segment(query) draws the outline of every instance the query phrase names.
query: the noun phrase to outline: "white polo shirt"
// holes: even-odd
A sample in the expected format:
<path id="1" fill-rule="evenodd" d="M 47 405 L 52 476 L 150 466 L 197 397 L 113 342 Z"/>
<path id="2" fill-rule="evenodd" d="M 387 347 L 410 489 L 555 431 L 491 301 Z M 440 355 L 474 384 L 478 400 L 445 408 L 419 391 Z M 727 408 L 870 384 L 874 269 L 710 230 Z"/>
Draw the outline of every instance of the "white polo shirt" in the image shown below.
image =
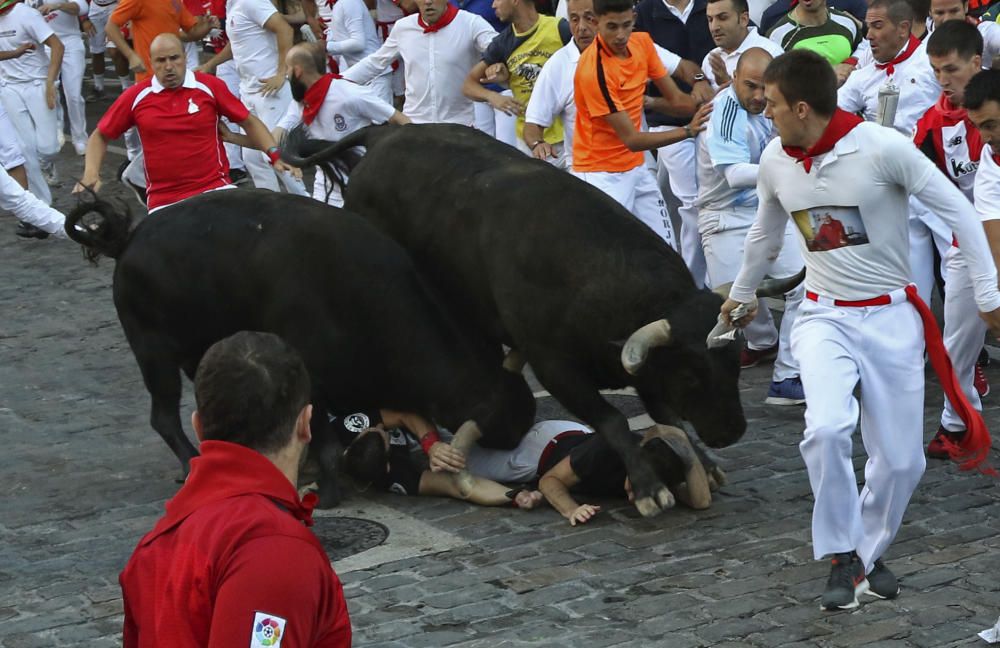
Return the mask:
<path id="1" fill-rule="evenodd" d="M 276 35 L 262 26 L 270 17 L 278 12 L 269 0 L 228 0 L 226 7 L 226 32 L 231 42 L 233 58 L 240 78 L 240 86 L 241 94 L 254 94 L 261 90 L 261 80 L 273 77 L 277 72 L 279 62 Z"/>
<path id="2" fill-rule="evenodd" d="M 22 56 L 0 61 L 0 76 L 5 82 L 21 83 L 47 79 L 49 60 L 42 43 L 55 33 L 38 11 L 20 3 L 14 5 L 8 12 L 0 17 L 0 50 L 5 51 L 16 50 L 18 46 L 29 42 L 37 44 L 34 50 L 25 52 Z"/>
<path id="3" fill-rule="evenodd" d="M 874 121 L 877 115 L 879 90 L 890 78 L 900 90 L 900 94 L 893 127 L 904 135 L 912 136 L 916 123 L 937 100 L 941 92 L 926 54 L 925 43 L 922 42 L 909 58 L 894 66 L 894 74 L 890 77 L 887 69 L 879 69 L 873 63 L 854 71 L 838 92 L 838 106 L 851 113 L 861 113 L 865 120 Z"/>
<path id="4" fill-rule="evenodd" d="M 984 69 L 990 69 L 997 58 L 1000 58 L 1000 24 L 993 21 L 983 21 L 976 25 L 983 38 L 984 44 L 982 59 L 982 65 Z"/>
<path id="5" fill-rule="evenodd" d="M 720 47 L 716 47 L 707 54 L 703 60 L 702 67 L 703 72 L 714 88 L 718 88 L 710 62 L 712 55 L 717 53 L 721 55 L 727 72 L 731 79 L 735 71 L 740 56 L 747 50 L 755 47 L 763 49 L 770 53 L 773 57 L 777 57 L 785 53 L 779 44 L 759 34 L 756 27 L 750 26 L 748 34 L 741 44 L 731 53 L 727 53 Z"/>
<path id="6" fill-rule="evenodd" d="M 67 0 L 79 6 L 79 14 L 75 15 L 59 10 L 51 12 L 43 17 L 55 34 L 64 42 L 70 38 L 80 39 L 82 34 L 78 17 L 86 16 L 88 12 L 88 6 L 85 0 Z M 26 0 L 25 4 L 37 10 L 46 3 L 45 0 Z"/>
<path id="7" fill-rule="evenodd" d="M 419 14 L 413 14 L 397 20 L 383 45 L 344 73 L 344 78 L 364 85 L 381 74 L 398 57 L 404 62 L 405 99 L 403 112 L 416 123 L 455 123 L 471 126 L 474 121 L 473 103 L 462 94 L 462 85 L 470 70 L 480 61 L 485 50 L 496 35 L 495 30 L 481 17 L 461 9 L 450 24 L 436 32 L 425 33 L 418 23 Z"/>
<path id="8" fill-rule="evenodd" d="M 362 86 L 343 79 L 334 79 L 331 83 L 318 114 L 311 124 L 307 125 L 306 129 L 311 138 L 334 142 L 338 141 L 347 135 L 366 126 L 385 123 L 391 118 L 395 111 L 394 107 L 382 100 L 367 86 Z M 276 126 L 286 130 L 290 130 L 302 123 L 302 103 L 293 100 Z"/>
<path id="9" fill-rule="evenodd" d="M 1000 219 L 1000 166 L 994 158 L 994 153 L 992 148 L 988 143 L 983 146 L 973 192 L 975 208 L 983 221 Z"/>
<path id="10" fill-rule="evenodd" d="M 756 220 L 747 235 L 745 261 L 730 293 L 733 299 L 743 302 L 752 301 L 754 287 L 762 280 L 781 244 L 790 214 L 807 267 L 806 288 L 828 298 L 847 300 L 862 300 L 885 294 L 912 283 L 909 263 L 908 194 L 914 194 L 955 231 L 969 265 L 977 305 L 985 312 L 1000 307 L 996 273 L 982 227 L 974 209 L 961 193 L 907 137 L 873 123 L 861 123 L 839 140 L 831 151 L 814 158 L 811 173 L 784 151 L 778 137 L 769 144 L 762 155 L 758 180 L 759 207 Z M 833 219 L 838 225 L 847 243 L 817 249 L 823 223 Z"/>
<path id="11" fill-rule="evenodd" d="M 377 33 L 375 23 L 363 0 L 337 0 L 332 10 L 328 27 L 327 52 L 337 57 L 342 70 L 352 66 L 368 55 L 376 51 L 381 46 L 381 41 Z"/>

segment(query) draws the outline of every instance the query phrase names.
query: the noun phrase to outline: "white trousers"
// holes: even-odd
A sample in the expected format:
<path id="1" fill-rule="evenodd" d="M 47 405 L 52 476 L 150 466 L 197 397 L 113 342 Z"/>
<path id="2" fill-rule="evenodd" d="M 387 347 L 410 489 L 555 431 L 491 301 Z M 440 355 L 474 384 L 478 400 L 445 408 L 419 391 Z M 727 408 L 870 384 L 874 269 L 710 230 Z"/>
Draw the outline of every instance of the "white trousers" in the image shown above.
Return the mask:
<path id="1" fill-rule="evenodd" d="M 509 115 L 500 111 L 494 109 L 495 129 L 495 137 L 500 141 L 512 146 L 517 146 L 518 138 L 516 132 L 517 117 Z M 513 97 L 513 93 L 509 90 L 505 90 L 501 94 L 508 97 Z"/>
<path id="2" fill-rule="evenodd" d="M 216 70 L 216 76 L 225 83 L 227 87 L 234 96 L 239 96 L 239 78 L 235 63 L 232 59 L 219 65 Z M 230 169 L 244 169 L 245 165 L 243 161 L 242 151 L 242 147 L 234 144 L 224 143 L 224 147 L 227 155 Z M 227 119 L 223 118 L 223 120 L 231 131 L 239 133 L 241 131 L 239 127 L 231 122 Z"/>
<path id="3" fill-rule="evenodd" d="M 70 124 L 71 137 L 74 147 L 79 150 L 85 149 L 87 140 L 85 102 L 82 95 L 83 77 L 86 65 L 86 55 L 84 43 L 80 36 L 62 39 L 65 50 L 60 71 L 60 83 L 66 99 L 67 110 Z M 57 104 L 57 121 L 59 132 L 63 132 L 63 113 L 61 104 Z"/>
<path id="4" fill-rule="evenodd" d="M 952 232 L 940 219 L 915 198 L 911 196 L 910 200 L 909 233 L 909 248 L 911 275 L 921 297 L 926 303 L 930 304 L 935 280 L 934 273 L 934 252 L 935 246 L 941 259 L 941 272 L 944 277 L 944 258 L 951 246 Z"/>
<path id="5" fill-rule="evenodd" d="M 474 128 L 495 137 L 496 135 L 496 122 L 495 111 L 489 103 L 478 102 L 473 102 L 474 114 Z"/>
<path id="6" fill-rule="evenodd" d="M 503 483 L 521 483 L 531 481 L 537 477 L 538 465 L 542 454 L 550 442 L 558 435 L 571 430 L 589 431 L 587 427 L 577 422 L 557 420 L 550 420 L 536 423 L 513 450 L 493 450 L 474 445 L 467 456 L 466 463 L 469 472 L 475 476 Z"/>
<path id="7" fill-rule="evenodd" d="M 34 195 L 24 189 L 4 170 L 0 169 L 0 209 L 12 212 L 20 220 L 61 238 L 66 238 L 64 227 L 65 218 L 63 214 L 47 205 Z"/>
<path id="8" fill-rule="evenodd" d="M 0 99 L 14 127 L 25 163 L 25 168 L 29 183 L 29 190 L 45 204 L 51 204 L 52 198 L 50 189 L 42 176 L 39 163 L 40 159 L 54 156 L 59 151 L 56 111 L 48 108 L 45 96 L 45 84 L 44 79 L 26 83 L 0 83 Z"/>
<path id="9" fill-rule="evenodd" d="M 91 54 L 103 54 L 106 50 L 107 38 L 105 30 L 108 21 L 115 8 L 117 7 L 117 3 L 107 7 L 101 7 L 91 2 L 88 17 L 95 28 L 95 34 L 89 37 L 89 47 Z"/>
<path id="10" fill-rule="evenodd" d="M 628 171 L 622 172 L 572 172 L 578 177 L 608 194 L 650 228 L 670 246 L 677 249 L 673 228 L 661 192 L 653 175 L 643 164 Z"/>
<path id="11" fill-rule="evenodd" d="M 303 196 L 309 195 L 302 181 L 287 172 L 277 173 L 270 164 L 268 157 L 264 152 L 244 147 L 243 158 L 247 170 L 250 174 L 257 188 L 279 191 L 279 178 L 288 193 Z M 290 86 L 286 83 L 276 95 L 266 96 L 259 93 L 244 94 L 240 97 L 252 114 L 262 121 L 269 130 L 273 130 L 289 105 L 291 99 Z"/>
<path id="12" fill-rule="evenodd" d="M 25 164 L 25 160 L 12 123 L 4 108 L 2 103 L 0 103 L 0 167 L 6 170 L 9 170 Z"/>
<path id="13" fill-rule="evenodd" d="M 657 180 L 664 196 L 668 190 L 681 202 L 678 211 L 680 223 L 680 253 L 693 276 L 698 287 L 704 286 L 706 271 L 706 264 L 698 230 L 698 210 L 696 204 L 698 189 L 696 170 L 696 139 L 687 139 L 672 145 L 660 148 L 657 152 Z M 649 127 L 650 132 L 662 132 L 679 128 L 670 126 Z"/>
<path id="14" fill-rule="evenodd" d="M 340 187 L 337 183 L 329 183 L 325 173 L 317 167 L 315 175 L 312 194 L 312 198 L 316 200 L 333 206 L 342 208 L 345 205 Z M 328 198 L 326 193 L 330 189 Z M 330 188 L 331 184 L 333 185 L 331 190 Z"/>
<path id="15" fill-rule="evenodd" d="M 754 219 L 755 209 L 726 212 L 701 212 L 699 219 L 701 240 L 706 261 L 709 286 L 713 288 L 735 280 L 742 263 L 746 235 Z M 799 366 L 791 352 L 790 336 L 804 293 L 804 286 L 800 284 L 785 295 L 785 308 L 779 332 L 776 327 L 770 310 L 762 304 L 752 322 L 743 329 L 749 348 L 756 350 L 766 349 L 778 344 L 778 352 L 773 369 L 773 380 L 778 382 L 800 375 Z M 773 262 L 769 273 L 772 277 L 781 278 L 793 276 L 801 270 L 804 264 L 792 226 L 789 220 L 781 252 Z"/>
<path id="16" fill-rule="evenodd" d="M 184 51 L 186 59 L 186 64 L 188 70 L 193 70 L 200 65 L 200 56 L 201 42 L 196 42 L 188 41 L 184 43 Z"/>
<path id="17" fill-rule="evenodd" d="M 792 335 L 792 350 L 801 367 L 801 377 L 806 398 L 805 433 L 799 448 L 806 464 L 814 498 L 812 533 L 815 559 L 834 553 L 857 551 L 867 570 L 881 557 L 897 533 L 910 498 L 924 472 L 923 433 L 924 376 L 922 324 L 915 308 L 906 302 L 902 289 L 893 292 L 893 304 L 873 307 L 839 307 L 804 299 Z M 868 456 L 865 471 L 865 484 L 859 495 L 852 457 L 852 436 L 858 423 L 859 409 L 862 440 Z M 860 382 L 860 405 L 853 392 Z"/>
<path id="18" fill-rule="evenodd" d="M 943 337 L 945 346 L 963 391 L 974 409 L 982 411 L 981 399 L 973 384 L 975 365 L 982 348 L 987 327 L 985 322 L 980 318 L 966 264 L 958 248 L 952 246 L 945 255 L 946 279 L 946 293 L 944 305 L 944 326 Z M 966 426 L 953 407 L 949 399 L 945 398 L 940 424 L 948 431 L 956 432 L 965 430 Z"/>

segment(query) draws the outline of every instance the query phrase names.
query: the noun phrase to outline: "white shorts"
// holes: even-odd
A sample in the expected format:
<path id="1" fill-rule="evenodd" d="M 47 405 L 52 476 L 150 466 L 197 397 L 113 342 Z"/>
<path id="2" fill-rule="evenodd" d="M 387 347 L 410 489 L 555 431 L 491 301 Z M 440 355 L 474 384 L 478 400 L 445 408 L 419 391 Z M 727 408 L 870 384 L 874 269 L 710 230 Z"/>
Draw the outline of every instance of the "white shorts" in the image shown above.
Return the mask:
<path id="1" fill-rule="evenodd" d="M 5 170 L 9 170 L 25 164 L 25 160 L 20 146 L 18 142 L 16 132 L 1 102 L 0 104 L 0 165 Z"/>
<path id="2" fill-rule="evenodd" d="M 106 26 L 110 17 L 117 5 L 117 2 L 107 6 L 103 6 L 92 3 L 88 17 L 95 29 L 95 35 L 88 37 L 88 43 L 91 54 L 105 53 L 108 41 L 105 31 Z"/>
<path id="3" fill-rule="evenodd" d="M 654 174 L 642 164 L 626 172 L 581 172 L 573 171 L 573 174 L 590 184 L 600 189 L 613 198 L 652 230 L 670 246 L 677 249 L 672 223 L 667 212 L 665 203 Z"/>

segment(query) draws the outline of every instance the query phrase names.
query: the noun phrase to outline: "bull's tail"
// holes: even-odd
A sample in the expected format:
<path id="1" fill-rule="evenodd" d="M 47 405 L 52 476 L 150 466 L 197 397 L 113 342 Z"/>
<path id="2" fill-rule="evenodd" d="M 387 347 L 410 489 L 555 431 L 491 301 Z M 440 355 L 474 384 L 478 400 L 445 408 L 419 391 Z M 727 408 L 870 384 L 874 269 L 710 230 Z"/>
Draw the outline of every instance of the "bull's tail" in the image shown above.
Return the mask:
<path id="1" fill-rule="evenodd" d="M 119 258 L 126 246 L 132 229 L 133 217 L 129 207 L 118 201 L 108 201 L 91 192 L 89 196 L 81 199 L 77 206 L 66 216 L 65 230 L 69 238 L 83 246 L 84 258 L 95 264 L 102 255 L 115 259 Z"/>
<path id="2" fill-rule="evenodd" d="M 350 134 L 336 143 L 320 140 L 309 139 L 303 127 L 294 128 L 286 137 L 282 151 L 282 159 L 291 165 L 302 168 L 315 165 L 321 168 L 327 176 L 343 191 L 346 187 L 346 178 L 363 157 L 356 147 L 363 146 L 370 147 L 382 136 L 396 127 L 391 125 L 366 127 Z"/>

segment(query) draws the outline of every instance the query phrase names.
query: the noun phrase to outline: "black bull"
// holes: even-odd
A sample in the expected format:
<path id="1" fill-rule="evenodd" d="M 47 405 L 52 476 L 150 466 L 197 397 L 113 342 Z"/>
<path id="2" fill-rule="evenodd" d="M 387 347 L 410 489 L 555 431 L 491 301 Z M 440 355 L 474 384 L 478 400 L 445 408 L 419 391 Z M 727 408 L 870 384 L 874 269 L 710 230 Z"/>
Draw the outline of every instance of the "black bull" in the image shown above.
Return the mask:
<path id="1" fill-rule="evenodd" d="M 454 125 L 374 126 L 354 133 L 335 144 L 303 141 L 301 132 L 294 132 L 285 148 L 287 160 L 298 165 L 320 164 L 332 176 L 350 173 L 344 194 L 347 209 L 362 214 L 406 248 L 423 274 L 439 288 L 455 312 L 474 320 L 476 329 L 489 335 L 495 345 L 508 344 L 529 363 L 540 381 L 570 412 L 599 431 L 625 461 L 641 514 L 652 515 L 673 501 L 629 427 L 625 416 L 601 396 L 599 389 L 633 386 L 651 417 L 662 425 L 686 418 L 709 447 L 724 447 L 737 441 L 747 428 L 738 392 L 738 345 L 708 350 L 705 338 L 716 322 L 722 300 L 718 294 L 697 288 L 680 255 L 606 194 L 570 175 L 471 129 Z M 766 287 L 761 293 L 778 294 L 801 280 L 801 276 Z M 354 146 L 368 147 L 362 158 Z"/>
<path id="2" fill-rule="evenodd" d="M 196 451 L 184 432 L 180 421 L 181 371 L 193 378 L 200 358 L 213 343 L 240 330 L 270 331 L 283 337 L 302 354 L 312 381 L 314 453 L 320 464 L 320 505 L 332 506 L 340 499 L 335 477 L 336 447 L 325 413 L 384 408 L 418 413 L 455 430 L 467 420 L 477 423 L 486 441 L 511 448 L 533 423 L 535 402 L 523 378 L 501 369 L 502 354 L 447 316 L 433 292 L 422 282 L 405 250 L 362 218 L 304 197 L 284 196 L 267 190 L 215 191 L 161 210 L 130 232 L 130 215 L 107 202 L 83 203 L 67 218 L 66 233 L 84 246 L 92 259 L 101 254 L 117 259 L 112 290 L 118 315 L 152 398 L 151 423 L 186 469 Z"/>

